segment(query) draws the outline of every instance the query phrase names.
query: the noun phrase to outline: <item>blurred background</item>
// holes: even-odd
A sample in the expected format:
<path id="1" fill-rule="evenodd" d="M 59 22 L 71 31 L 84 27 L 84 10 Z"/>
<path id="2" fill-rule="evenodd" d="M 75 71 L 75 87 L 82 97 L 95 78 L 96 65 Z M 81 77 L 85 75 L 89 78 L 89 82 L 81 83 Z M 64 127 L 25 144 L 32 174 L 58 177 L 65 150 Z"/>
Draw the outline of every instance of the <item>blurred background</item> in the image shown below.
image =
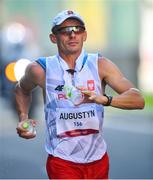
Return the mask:
<path id="1" fill-rule="evenodd" d="M 89 52 L 98 52 L 110 59 L 119 67 L 125 76 L 135 84 L 142 92 L 145 98 L 146 104 L 145 109 L 140 111 L 136 110 L 131 111 L 115 109 L 110 107 L 106 108 L 104 128 L 104 134 L 108 147 L 108 152 L 110 155 L 110 179 L 153 179 L 153 81 L 153 0 L 58 0 L 0 0 L 0 95 L 0 179 L 43 179 L 47 178 L 45 167 L 46 155 L 44 148 L 45 134 L 45 127 L 43 109 L 43 102 L 40 89 L 39 88 L 34 91 L 33 100 L 30 111 L 30 117 L 38 120 L 37 131 L 37 137 L 32 140 L 25 140 L 18 137 L 15 130 L 18 119 L 15 111 L 14 96 L 13 92 L 16 83 L 23 74 L 27 64 L 41 56 L 49 56 L 54 55 L 57 51 L 56 46 L 49 41 L 49 37 L 52 19 L 56 14 L 65 9 L 77 11 L 85 19 L 88 38 L 85 44 L 85 49 Z M 108 88 L 108 93 L 114 93 Z"/>

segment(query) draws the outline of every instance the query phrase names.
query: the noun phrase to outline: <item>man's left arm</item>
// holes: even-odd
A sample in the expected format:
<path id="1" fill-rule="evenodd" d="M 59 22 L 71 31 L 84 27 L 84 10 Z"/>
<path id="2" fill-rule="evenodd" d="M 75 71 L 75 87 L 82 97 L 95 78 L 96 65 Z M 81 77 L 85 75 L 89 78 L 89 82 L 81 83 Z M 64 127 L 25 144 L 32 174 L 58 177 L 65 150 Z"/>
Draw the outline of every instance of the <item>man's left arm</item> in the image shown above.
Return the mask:
<path id="1" fill-rule="evenodd" d="M 134 86 L 128 79 L 126 79 L 117 66 L 109 60 L 104 58 L 103 58 L 99 60 L 99 65 L 98 63 L 99 69 L 99 75 L 102 81 L 104 81 L 119 95 L 113 96 L 110 105 L 111 106 L 122 109 L 143 109 L 144 107 L 144 99 L 139 90 L 136 88 Z M 106 96 L 102 95 L 91 94 L 89 95 L 90 97 L 88 98 L 96 103 L 105 105 L 108 103 L 108 99 Z"/>

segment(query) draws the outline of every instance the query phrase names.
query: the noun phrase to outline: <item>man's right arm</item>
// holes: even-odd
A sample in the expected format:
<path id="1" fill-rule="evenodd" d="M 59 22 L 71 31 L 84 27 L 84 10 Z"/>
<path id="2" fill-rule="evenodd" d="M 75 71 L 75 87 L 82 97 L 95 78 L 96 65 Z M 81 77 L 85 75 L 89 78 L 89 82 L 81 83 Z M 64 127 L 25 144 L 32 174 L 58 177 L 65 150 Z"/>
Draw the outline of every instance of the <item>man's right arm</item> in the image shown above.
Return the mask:
<path id="1" fill-rule="evenodd" d="M 28 119 L 28 114 L 31 102 L 32 96 L 31 98 L 32 90 L 38 85 L 43 88 L 44 86 L 44 71 L 40 66 L 40 65 L 34 62 L 35 63 L 31 63 L 26 69 L 25 75 L 22 78 L 17 84 L 15 90 L 16 108 L 18 113 L 19 119 L 19 123 L 17 129 L 17 133 L 18 131 L 19 136 L 26 138 L 28 138 L 29 137 L 25 137 L 25 131 L 21 127 L 22 122 L 26 119 Z"/>

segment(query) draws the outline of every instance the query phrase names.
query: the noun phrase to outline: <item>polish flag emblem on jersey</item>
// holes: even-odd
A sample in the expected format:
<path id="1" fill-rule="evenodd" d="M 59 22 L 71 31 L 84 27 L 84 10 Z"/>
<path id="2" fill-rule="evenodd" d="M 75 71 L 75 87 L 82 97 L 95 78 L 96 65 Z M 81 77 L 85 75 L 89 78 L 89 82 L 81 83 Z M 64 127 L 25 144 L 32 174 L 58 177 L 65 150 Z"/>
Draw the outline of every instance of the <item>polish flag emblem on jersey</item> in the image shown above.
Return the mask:
<path id="1" fill-rule="evenodd" d="M 94 91 L 95 89 L 95 85 L 94 80 L 87 80 L 87 87 L 89 91 Z"/>

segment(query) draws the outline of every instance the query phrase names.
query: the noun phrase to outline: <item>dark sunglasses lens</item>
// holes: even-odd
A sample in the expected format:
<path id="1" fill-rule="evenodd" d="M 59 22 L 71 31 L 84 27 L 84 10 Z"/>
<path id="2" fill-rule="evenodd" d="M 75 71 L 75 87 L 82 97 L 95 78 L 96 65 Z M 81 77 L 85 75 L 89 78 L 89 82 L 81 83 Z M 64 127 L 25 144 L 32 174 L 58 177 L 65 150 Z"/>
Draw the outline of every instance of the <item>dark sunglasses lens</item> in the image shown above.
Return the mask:
<path id="1" fill-rule="evenodd" d="M 77 34 L 84 32 L 85 28 L 82 26 L 72 26 L 68 27 L 63 27 L 58 30 L 58 33 L 65 35 L 69 35 L 73 32 L 72 31 Z"/>

